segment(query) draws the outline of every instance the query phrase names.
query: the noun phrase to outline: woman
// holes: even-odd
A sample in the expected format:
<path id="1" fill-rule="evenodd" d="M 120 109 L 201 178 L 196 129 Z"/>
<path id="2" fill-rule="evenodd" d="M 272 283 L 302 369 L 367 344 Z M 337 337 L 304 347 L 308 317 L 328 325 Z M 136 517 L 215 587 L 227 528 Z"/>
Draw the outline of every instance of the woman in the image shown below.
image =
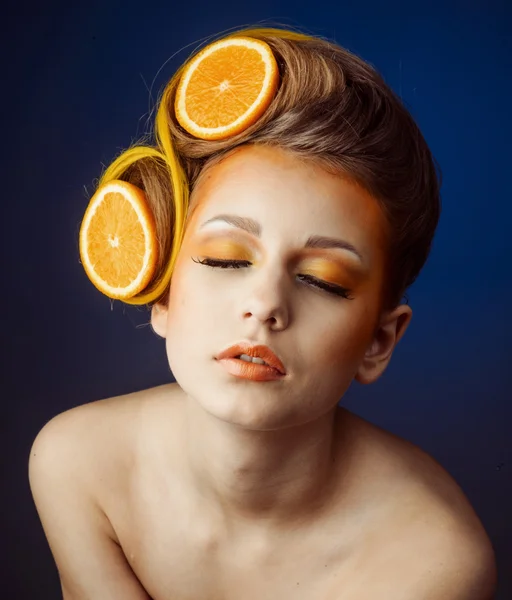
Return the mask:
<path id="1" fill-rule="evenodd" d="M 480 521 L 456 482 L 431 458 L 414 445 L 363 420 L 337 404 L 353 381 L 369 385 L 382 375 L 411 320 L 412 308 L 399 302 L 427 260 L 440 213 L 439 184 L 430 151 L 416 124 L 393 92 L 369 65 L 334 43 L 284 30 L 250 29 L 232 35 L 266 42 L 277 62 L 281 79 L 269 106 L 257 120 L 238 133 L 220 140 L 200 139 L 188 131 L 173 109 L 182 70 L 168 83 L 158 110 L 155 148 L 133 147 L 111 164 L 99 184 L 121 179 L 144 191 L 154 216 L 159 253 L 153 278 L 131 302 L 151 304 L 151 322 L 156 333 L 165 339 L 169 365 L 177 383 L 77 407 L 53 418 L 36 437 L 30 458 L 30 482 L 38 511 L 58 568 L 65 598 L 182 599 L 210 598 L 405 599 L 483 600 L 492 597 L 496 579 L 493 549 Z"/>

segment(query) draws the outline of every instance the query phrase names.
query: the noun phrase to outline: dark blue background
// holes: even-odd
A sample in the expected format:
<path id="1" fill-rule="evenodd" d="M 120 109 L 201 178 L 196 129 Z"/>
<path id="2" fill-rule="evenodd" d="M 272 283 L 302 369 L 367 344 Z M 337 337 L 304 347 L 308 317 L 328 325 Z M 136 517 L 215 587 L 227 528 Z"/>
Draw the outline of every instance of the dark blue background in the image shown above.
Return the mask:
<path id="1" fill-rule="evenodd" d="M 15 598 L 60 598 L 58 576 L 29 492 L 27 466 L 30 447 L 37 432 L 52 416 L 75 405 L 172 381 L 163 344 L 150 329 L 146 310 L 111 302 L 92 287 L 79 263 L 77 233 L 94 181 L 103 166 L 144 131 L 158 92 L 201 39 L 238 26 L 279 22 L 334 39 L 375 65 L 412 110 L 444 173 L 442 216 L 429 262 L 409 293 L 414 318 L 383 377 L 372 386 L 352 386 L 343 401 L 351 410 L 417 444 L 437 459 L 458 481 L 481 518 L 493 542 L 498 559 L 500 600 L 512 597 L 512 460 L 510 388 L 512 268 L 510 167 L 512 43 L 512 2 L 491 0 L 432 3 L 387 1 L 298 3 L 293 1 L 237 3 L 197 0 L 193 2 L 59 2 L 50 0 L 37 6 L 10 7 L 3 16 L 1 47 L 2 131 L 2 305 L 4 344 L 1 435 L 2 445 L 2 549 L 7 555 L 0 586 Z"/>

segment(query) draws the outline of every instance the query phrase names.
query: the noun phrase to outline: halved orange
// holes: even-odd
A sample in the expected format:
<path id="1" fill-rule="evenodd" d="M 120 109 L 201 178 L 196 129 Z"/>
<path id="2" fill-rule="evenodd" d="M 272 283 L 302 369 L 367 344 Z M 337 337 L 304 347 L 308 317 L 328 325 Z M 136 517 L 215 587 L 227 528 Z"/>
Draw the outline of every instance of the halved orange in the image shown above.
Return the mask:
<path id="1" fill-rule="evenodd" d="M 144 192 L 132 184 L 117 179 L 102 185 L 92 197 L 87 208 L 81 225 L 79 237 L 79 249 L 82 264 L 89 278 L 98 290 L 113 299 L 127 299 L 137 294 L 147 286 L 155 272 L 158 252 L 155 223 Z"/>
<path id="2" fill-rule="evenodd" d="M 175 113 L 178 121 L 183 128 L 196 137 L 209 140 L 218 140 L 227 138 L 239 133 L 257 121 L 269 106 L 276 92 L 279 80 L 278 66 L 270 46 L 263 41 L 246 37 L 232 37 L 215 42 L 204 49 L 186 65 L 176 93 L 175 104 Z"/>

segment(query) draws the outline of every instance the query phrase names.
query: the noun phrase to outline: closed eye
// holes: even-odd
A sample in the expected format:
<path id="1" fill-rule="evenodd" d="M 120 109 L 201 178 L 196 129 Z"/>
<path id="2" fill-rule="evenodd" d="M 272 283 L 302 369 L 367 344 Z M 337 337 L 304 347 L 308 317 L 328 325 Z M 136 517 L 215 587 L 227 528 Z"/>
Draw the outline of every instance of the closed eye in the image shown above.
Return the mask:
<path id="1" fill-rule="evenodd" d="M 320 289 L 332 294 L 337 295 L 349 300 L 354 299 L 349 296 L 350 290 L 343 287 L 325 282 L 310 275 L 299 274 L 297 277 L 308 285 L 315 288 Z M 246 267 L 251 265 L 250 261 L 244 260 L 211 259 L 213 258 L 195 259 L 191 259 L 197 263 L 214 268 L 229 269 L 237 269 Z"/>

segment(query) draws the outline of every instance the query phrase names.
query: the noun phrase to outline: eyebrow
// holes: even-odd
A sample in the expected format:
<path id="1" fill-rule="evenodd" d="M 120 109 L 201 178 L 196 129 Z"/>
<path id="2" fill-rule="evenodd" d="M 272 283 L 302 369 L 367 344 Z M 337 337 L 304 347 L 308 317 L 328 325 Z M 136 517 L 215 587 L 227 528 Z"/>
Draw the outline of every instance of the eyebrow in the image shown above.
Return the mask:
<path id="1" fill-rule="evenodd" d="M 346 250 L 352 253 L 364 264 L 364 260 L 360 252 L 351 244 L 345 240 L 317 235 L 314 235 L 309 237 L 305 244 L 304 248 L 327 249 L 335 248 Z M 221 214 L 211 218 L 201 225 L 200 229 L 204 228 L 207 224 L 217 221 L 223 221 L 240 229 L 244 230 L 260 239 L 262 229 L 260 223 L 253 219 L 248 217 L 242 217 L 230 214 Z"/>

